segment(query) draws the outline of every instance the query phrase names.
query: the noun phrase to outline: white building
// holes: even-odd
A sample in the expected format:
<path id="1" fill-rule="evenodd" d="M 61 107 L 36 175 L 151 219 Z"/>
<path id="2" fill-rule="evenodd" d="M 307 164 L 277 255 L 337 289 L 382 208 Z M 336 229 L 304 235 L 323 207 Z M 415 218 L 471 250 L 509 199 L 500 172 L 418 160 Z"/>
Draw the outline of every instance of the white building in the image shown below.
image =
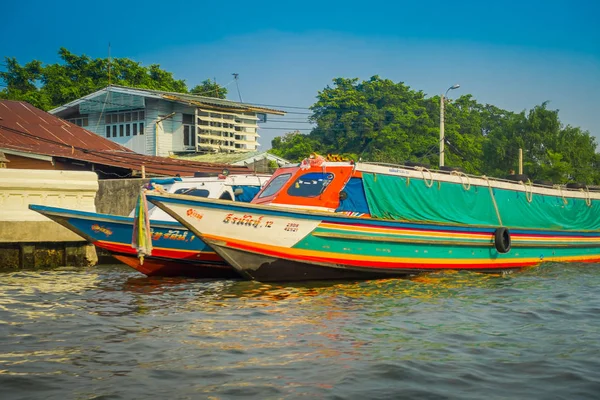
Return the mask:
<path id="1" fill-rule="evenodd" d="M 112 85 L 91 94 L 54 109 L 49 112 L 141 154 L 165 156 L 179 153 L 256 152 L 259 147 L 259 122 L 266 121 L 267 114 L 284 115 L 283 111 L 215 98 L 155 90 L 134 88 Z"/>

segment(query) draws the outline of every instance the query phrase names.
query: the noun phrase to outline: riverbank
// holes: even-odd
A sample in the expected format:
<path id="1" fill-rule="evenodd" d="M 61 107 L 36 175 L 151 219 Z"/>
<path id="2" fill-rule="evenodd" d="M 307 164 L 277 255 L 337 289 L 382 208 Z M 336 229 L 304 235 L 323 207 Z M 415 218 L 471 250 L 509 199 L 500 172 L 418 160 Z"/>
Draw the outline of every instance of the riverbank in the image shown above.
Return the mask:
<path id="1" fill-rule="evenodd" d="M 35 204 L 119 215 L 128 215 L 133 208 L 141 186 L 150 179 L 130 179 L 98 180 L 96 173 L 81 171 L 26 170 L 8 169 L 0 169 L 0 270 L 12 270 L 22 268 L 52 268 L 62 265 L 83 267 L 97 264 L 99 260 L 104 263 L 116 263 L 113 258 L 103 253 L 97 254 L 95 248 L 80 236 L 28 208 L 29 204 Z"/>

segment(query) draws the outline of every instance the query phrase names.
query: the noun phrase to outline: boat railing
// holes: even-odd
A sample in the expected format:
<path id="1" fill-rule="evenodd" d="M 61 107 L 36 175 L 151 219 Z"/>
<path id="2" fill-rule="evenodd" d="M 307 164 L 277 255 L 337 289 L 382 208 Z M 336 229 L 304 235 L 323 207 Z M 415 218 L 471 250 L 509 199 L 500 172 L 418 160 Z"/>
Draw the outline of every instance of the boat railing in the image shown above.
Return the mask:
<path id="1" fill-rule="evenodd" d="M 379 162 L 363 162 L 360 163 L 391 168 L 396 168 L 417 171 L 426 171 L 431 173 L 449 175 L 457 175 L 465 177 L 469 179 L 485 179 L 494 182 L 499 182 L 511 184 L 516 184 L 530 186 L 545 189 L 556 189 L 573 193 L 588 192 L 600 192 L 600 186 L 576 185 L 570 188 L 570 184 L 555 184 L 537 183 L 534 181 L 529 180 L 525 181 L 495 177 L 488 177 L 484 175 L 478 175 L 466 173 L 457 169 L 453 169 L 451 168 L 443 170 L 431 168 L 423 164 L 408 165 Z"/>

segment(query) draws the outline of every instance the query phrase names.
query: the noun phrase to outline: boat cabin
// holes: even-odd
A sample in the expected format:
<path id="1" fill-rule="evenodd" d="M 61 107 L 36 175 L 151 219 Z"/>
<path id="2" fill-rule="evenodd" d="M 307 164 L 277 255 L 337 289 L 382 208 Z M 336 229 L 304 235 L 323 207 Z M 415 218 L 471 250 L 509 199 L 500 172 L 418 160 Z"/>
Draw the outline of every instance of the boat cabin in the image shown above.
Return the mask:
<path id="1" fill-rule="evenodd" d="M 220 174 L 215 176 L 195 177 L 187 177 L 163 178 L 153 179 L 148 183 L 147 188 L 164 192 L 199 197 L 215 199 L 246 202 L 250 202 L 259 191 L 264 184 L 270 179 L 271 175 L 231 175 L 227 176 Z M 151 220 L 168 221 L 174 221 L 174 219 L 162 210 L 153 204 L 148 204 L 148 215 Z M 135 208 L 130 214 L 132 218 L 135 214 Z"/>
<path id="2" fill-rule="evenodd" d="M 255 204 L 303 208 L 322 211 L 339 212 L 347 211 L 344 206 L 345 202 L 364 198 L 364 193 L 360 179 L 360 172 L 356 171 L 356 166 L 352 161 L 344 162 L 328 162 L 318 158 L 310 158 L 297 165 L 287 166 L 279 168 L 268 183 L 251 202 Z M 361 211 L 368 212 L 368 206 Z M 352 211 L 357 212 L 355 206 Z"/>

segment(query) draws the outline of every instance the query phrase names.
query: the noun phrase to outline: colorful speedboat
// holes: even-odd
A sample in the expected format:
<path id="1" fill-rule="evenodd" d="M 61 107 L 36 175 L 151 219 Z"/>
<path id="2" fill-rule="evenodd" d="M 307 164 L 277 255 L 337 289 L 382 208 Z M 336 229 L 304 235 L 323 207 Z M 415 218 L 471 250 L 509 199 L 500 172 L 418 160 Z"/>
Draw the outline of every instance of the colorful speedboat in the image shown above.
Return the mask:
<path id="1" fill-rule="evenodd" d="M 264 281 L 387 277 L 447 269 L 482 271 L 501 271 L 536 265 L 548 261 L 600 262 L 600 194 L 583 189 L 576 190 L 474 176 L 454 171 L 432 171 L 420 168 L 347 162 L 328 162 L 321 159 L 309 159 L 299 165 L 280 168 L 250 204 L 207 200 L 172 194 L 148 193 L 148 200 L 167 212 L 197 235 L 242 274 L 249 278 Z"/>
<path id="2" fill-rule="evenodd" d="M 132 245 L 134 210 L 128 217 L 36 205 L 30 205 L 30 209 L 38 212 L 68 228 L 92 243 L 98 248 L 108 251 L 113 257 L 144 274 L 150 276 L 186 276 L 206 278 L 240 278 L 239 274 L 197 236 L 188 230 L 159 208 L 150 205 L 148 212 L 150 220 L 150 235 L 153 247 L 152 252 L 141 260 L 136 249 Z M 232 175 L 207 177 L 155 179 L 150 182 L 152 187 L 166 193 L 184 193 L 188 196 L 236 202 L 249 202 L 269 179 L 270 175 Z"/>

